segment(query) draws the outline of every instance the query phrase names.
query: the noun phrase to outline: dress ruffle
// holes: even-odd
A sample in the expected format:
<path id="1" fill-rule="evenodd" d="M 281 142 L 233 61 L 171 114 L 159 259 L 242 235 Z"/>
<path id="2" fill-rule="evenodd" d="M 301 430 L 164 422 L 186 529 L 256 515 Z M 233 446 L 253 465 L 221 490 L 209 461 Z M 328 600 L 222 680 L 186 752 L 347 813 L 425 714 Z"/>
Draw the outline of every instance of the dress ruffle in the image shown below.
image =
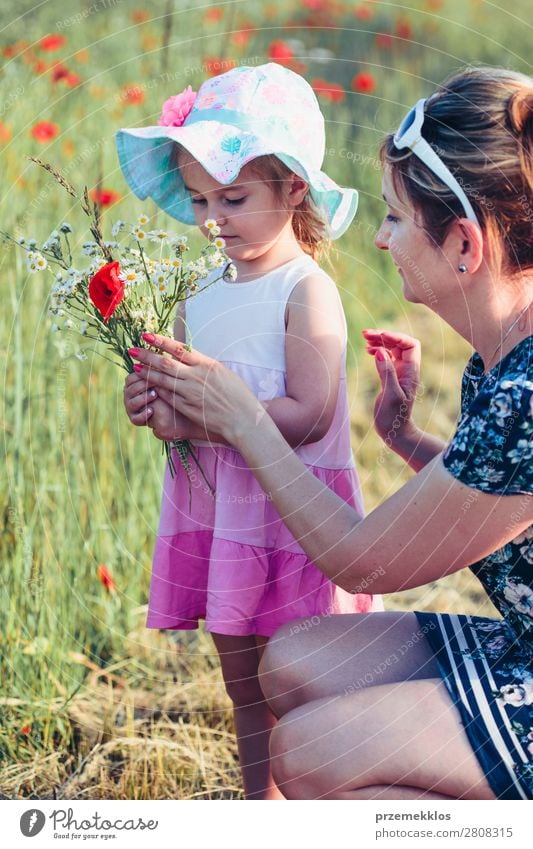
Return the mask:
<path id="1" fill-rule="evenodd" d="M 159 530 L 154 553 L 147 628 L 189 629 L 198 627 L 198 619 L 205 619 L 207 631 L 238 636 L 253 634 L 269 636 L 281 625 L 298 618 L 307 618 L 334 613 L 382 610 L 381 597 L 364 594 L 352 594 L 334 586 L 307 557 L 281 520 L 268 495 L 263 491 L 238 452 L 230 448 L 196 446 L 195 451 L 206 477 L 216 491 L 213 497 L 200 472 L 192 471 L 192 505 L 189 511 L 189 489 L 185 474 L 176 457 L 176 475 L 173 479 L 166 469 Z M 362 515 L 363 509 L 359 494 L 359 483 L 355 469 L 334 470 L 311 467 L 312 473 Z"/>

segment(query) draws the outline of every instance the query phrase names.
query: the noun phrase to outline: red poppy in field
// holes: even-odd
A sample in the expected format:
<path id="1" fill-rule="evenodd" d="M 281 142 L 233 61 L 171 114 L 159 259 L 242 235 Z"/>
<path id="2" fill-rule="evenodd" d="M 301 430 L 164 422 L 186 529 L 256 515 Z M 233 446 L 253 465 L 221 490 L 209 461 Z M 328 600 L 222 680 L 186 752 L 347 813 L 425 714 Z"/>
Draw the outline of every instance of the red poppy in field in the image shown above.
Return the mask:
<path id="1" fill-rule="evenodd" d="M 65 78 L 65 82 L 68 87 L 72 88 L 76 87 L 81 84 L 82 80 L 78 74 L 73 72 L 69 72 L 68 76 Z"/>
<path id="2" fill-rule="evenodd" d="M 293 59 L 295 55 L 287 43 L 281 40 L 279 40 L 271 43 L 268 50 L 268 57 L 272 60 L 281 64 L 289 64 Z"/>
<path id="3" fill-rule="evenodd" d="M 255 26 L 251 23 L 245 22 L 241 22 L 239 26 L 239 30 L 233 33 L 232 38 L 233 43 L 240 47 L 244 47 L 247 45 L 255 31 Z"/>
<path id="4" fill-rule="evenodd" d="M 52 82 L 58 82 L 62 80 L 67 78 L 70 72 L 67 66 L 59 62 L 52 66 L 51 71 L 51 78 Z"/>
<path id="5" fill-rule="evenodd" d="M 114 261 L 105 265 L 91 278 L 88 289 L 90 298 L 106 324 L 109 320 L 124 297 L 124 283 L 120 277 L 120 266 L 118 261 Z M 98 567 L 98 576 L 105 585 L 105 578 L 111 580 L 109 573 L 104 563 Z"/>
<path id="6" fill-rule="evenodd" d="M 356 7 L 354 11 L 355 17 L 361 20 L 368 20 L 372 18 L 374 14 L 374 11 L 366 5 L 361 5 Z"/>
<path id="7" fill-rule="evenodd" d="M 12 130 L 7 125 L 0 121 L 0 143 L 7 143 L 10 139 L 12 134 Z"/>
<path id="8" fill-rule="evenodd" d="M 113 592 L 117 589 L 114 581 L 109 571 L 107 566 L 104 564 L 100 564 L 97 570 L 97 574 L 99 579 L 107 591 Z"/>
<path id="9" fill-rule="evenodd" d="M 44 60 L 39 59 L 34 62 L 33 67 L 35 74 L 40 75 L 44 74 L 50 69 L 50 65 Z"/>
<path id="10" fill-rule="evenodd" d="M 311 83 L 311 85 L 316 94 L 324 99 L 334 102 L 341 102 L 345 97 L 345 91 L 341 85 L 320 78 L 316 78 Z"/>
<path id="11" fill-rule="evenodd" d="M 362 93 L 370 93 L 374 91 L 376 86 L 376 81 L 373 75 L 367 72 L 360 72 L 352 78 L 352 90 Z"/>
<path id="12" fill-rule="evenodd" d="M 25 736 L 26 736 L 30 733 L 31 727 L 29 724 L 25 724 L 20 730 L 20 733 Z"/>
<path id="13" fill-rule="evenodd" d="M 216 76 L 224 73 L 236 67 L 236 62 L 232 59 L 213 57 L 206 57 L 203 61 L 203 65 L 207 73 L 211 76 Z"/>
<path id="14" fill-rule="evenodd" d="M 210 7 L 205 13 L 204 18 L 206 22 L 211 23 L 215 23 L 221 20 L 224 16 L 224 10 L 219 7 Z"/>
<path id="15" fill-rule="evenodd" d="M 24 50 L 29 46 L 29 42 L 24 40 L 20 40 L 16 42 L 3 48 L 2 55 L 6 58 L 12 58 L 20 53 Z"/>
<path id="16" fill-rule="evenodd" d="M 409 40 L 412 38 L 413 31 L 411 26 L 409 22 L 405 20 L 398 22 L 395 29 L 395 33 L 398 37 L 402 39 Z"/>
<path id="17" fill-rule="evenodd" d="M 143 103 L 145 99 L 145 92 L 141 86 L 133 84 L 127 84 L 121 88 L 120 96 L 122 101 L 129 105 L 135 105 Z"/>
<path id="18" fill-rule="evenodd" d="M 102 207 L 106 208 L 117 202 L 121 199 L 121 195 L 110 189 L 100 188 L 96 188 L 89 191 L 89 196 L 92 201 Z"/>
<path id="19" fill-rule="evenodd" d="M 144 10 L 136 9 L 131 14 L 131 18 L 134 23 L 143 23 L 149 20 L 150 16 L 148 12 Z"/>
<path id="20" fill-rule="evenodd" d="M 47 52 L 52 52 L 57 50 L 64 46 L 66 40 L 64 36 L 56 33 L 57 34 L 50 34 L 44 37 L 40 40 L 39 45 L 40 49 Z"/>
<path id="21" fill-rule="evenodd" d="M 55 138 L 59 132 L 59 126 L 55 123 L 47 121 L 41 121 L 33 126 L 31 133 L 35 140 L 41 143 L 45 143 Z"/>
<path id="22" fill-rule="evenodd" d="M 394 43 L 394 40 L 393 36 L 387 33 L 377 33 L 376 35 L 375 42 L 376 46 L 381 49 L 388 49 L 392 47 Z"/>

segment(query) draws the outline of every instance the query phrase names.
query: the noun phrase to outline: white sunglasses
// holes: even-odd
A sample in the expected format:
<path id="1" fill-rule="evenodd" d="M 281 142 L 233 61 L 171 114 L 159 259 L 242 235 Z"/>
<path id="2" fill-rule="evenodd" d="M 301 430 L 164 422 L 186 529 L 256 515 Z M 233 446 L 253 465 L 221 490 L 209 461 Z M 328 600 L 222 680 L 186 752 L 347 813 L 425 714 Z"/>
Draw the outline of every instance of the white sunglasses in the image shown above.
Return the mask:
<path id="1" fill-rule="evenodd" d="M 456 179 L 425 139 L 421 136 L 421 131 L 424 121 L 424 105 L 427 98 L 422 98 L 410 109 L 393 138 L 393 143 L 398 150 L 408 148 L 438 177 L 442 180 L 461 202 L 468 219 L 480 226 L 478 219 L 468 198 Z"/>

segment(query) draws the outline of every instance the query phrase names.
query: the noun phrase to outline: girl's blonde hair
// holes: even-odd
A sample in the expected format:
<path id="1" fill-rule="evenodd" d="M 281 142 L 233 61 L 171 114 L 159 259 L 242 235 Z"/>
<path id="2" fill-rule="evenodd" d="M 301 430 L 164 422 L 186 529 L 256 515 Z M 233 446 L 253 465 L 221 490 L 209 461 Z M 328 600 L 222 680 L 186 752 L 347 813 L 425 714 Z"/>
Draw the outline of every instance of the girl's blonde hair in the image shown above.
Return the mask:
<path id="1" fill-rule="evenodd" d="M 314 259 L 327 257 L 330 246 L 330 240 L 325 236 L 326 226 L 308 191 L 302 202 L 293 210 L 292 223 L 293 231 L 303 250 Z M 292 172 L 279 158 L 272 154 L 256 157 L 248 163 L 253 173 L 263 180 L 271 183 L 276 199 L 281 203 L 285 202 L 287 184 Z M 176 143 L 172 151 L 170 159 L 170 165 L 172 169 L 179 169 L 179 154 L 183 148 Z"/>
<path id="2" fill-rule="evenodd" d="M 501 269 L 511 274 L 533 267 L 533 80 L 525 75 L 499 68 L 473 67 L 453 75 L 426 102 L 422 134 L 454 175 L 468 197 L 488 240 L 492 254 Z M 419 214 L 429 237 L 437 246 L 442 246 L 453 219 L 465 216 L 461 203 L 451 190 L 410 151 L 395 149 L 392 133 L 383 142 L 380 151 L 382 163 L 390 167 L 393 183 L 398 194 L 404 194 Z"/>

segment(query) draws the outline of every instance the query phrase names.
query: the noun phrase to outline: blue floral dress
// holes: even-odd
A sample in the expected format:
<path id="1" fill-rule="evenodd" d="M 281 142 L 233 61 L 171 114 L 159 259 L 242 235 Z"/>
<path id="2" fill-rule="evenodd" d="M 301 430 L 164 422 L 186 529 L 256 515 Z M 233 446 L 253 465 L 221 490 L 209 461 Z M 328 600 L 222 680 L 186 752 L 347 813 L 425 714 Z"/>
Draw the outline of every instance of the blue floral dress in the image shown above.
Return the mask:
<path id="1" fill-rule="evenodd" d="M 502 615 L 502 620 L 463 615 L 416 613 L 417 617 L 435 654 L 440 671 L 449 692 L 460 713 L 465 730 L 495 795 L 502 799 L 533 799 L 533 529 L 531 525 L 494 553 L 470 567 Z M 512 533 L 513 523 L 518 528 L 530 504 L 533 486 L 533 336 L 522 341 L 485 376 L 481 357 L 475 352 L 463 374 L 461 417 L 455 434 L 444 455 L 444 464 L 449 473 L 473 490 L 500 495 L 521 495 L 507 529 Z"/>

